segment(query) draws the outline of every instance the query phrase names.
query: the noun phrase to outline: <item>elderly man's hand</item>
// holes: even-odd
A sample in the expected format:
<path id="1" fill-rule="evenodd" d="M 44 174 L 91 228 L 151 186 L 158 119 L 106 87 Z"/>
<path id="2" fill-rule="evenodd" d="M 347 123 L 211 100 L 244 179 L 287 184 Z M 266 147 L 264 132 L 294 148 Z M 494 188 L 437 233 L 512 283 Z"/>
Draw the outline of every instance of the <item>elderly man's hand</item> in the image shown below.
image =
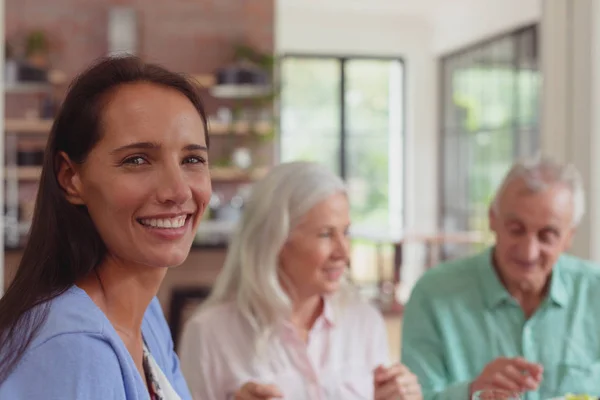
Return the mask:
<path id="1" fill-rule="evenodd" d="M 472 383 L 470 387 L 470 397 L 477 391 L 488 389 L 498 389 L 520 393 L 537 389 L 542 380 L 543 367 L 539 364 L 529 362 L 523 358 L 499 358 L 488 364 L 479 376 Z"/>

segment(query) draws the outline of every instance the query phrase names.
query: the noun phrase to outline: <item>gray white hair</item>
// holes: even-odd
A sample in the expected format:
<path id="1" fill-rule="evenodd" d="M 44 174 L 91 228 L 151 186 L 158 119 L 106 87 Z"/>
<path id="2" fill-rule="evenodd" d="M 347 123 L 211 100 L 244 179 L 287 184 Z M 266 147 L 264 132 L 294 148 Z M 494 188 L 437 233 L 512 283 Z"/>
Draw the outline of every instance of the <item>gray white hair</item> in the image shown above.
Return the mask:
<path id="1" fill-rule="evenodd" d="M 275 324 L 290 315 L 292 308 L 292 300 L 280 283 L 278 258 L 281 250 L 292 230 L 310 209 L 333 194 L 346 192 L 345 184 L 339 177 L 323 166 L 308 162 L 291 162 L 275 166 L 263 180 L 254 184 L 250 198 L 245 207 L 242 218 L 232 238 L 224 266 L 213 288 L 211 295 L 200 309 L 225 302 L 234 301 L 238 309 L 251 325 L 258 337 L 265 337 L 275 328 Z M 344 281 L 339 291 L 350 291 L 350 286 Z"/>
<path id="2" fill-rule="evenodd" d="M 545 190 L 551 185 L 558 184 L 562 184 L 569 188 L 572 194 L 573 204 L 573 215 L 572 226 L 575 227 L 579 224 L 585 212 L 585 194 L 581 175 L 574 165 L 570 164 L 562 164 L 548 157 L 537 155 L 538 156 L 520 161 L 514 164 L 505 177 L 499 189 L 496 194 L 492 204 L 493 210 L 497 212 L 499 200 L 506 189 L 514 180 L 521 179 L 529 190 L 533 192 L 540 192 Z"/>

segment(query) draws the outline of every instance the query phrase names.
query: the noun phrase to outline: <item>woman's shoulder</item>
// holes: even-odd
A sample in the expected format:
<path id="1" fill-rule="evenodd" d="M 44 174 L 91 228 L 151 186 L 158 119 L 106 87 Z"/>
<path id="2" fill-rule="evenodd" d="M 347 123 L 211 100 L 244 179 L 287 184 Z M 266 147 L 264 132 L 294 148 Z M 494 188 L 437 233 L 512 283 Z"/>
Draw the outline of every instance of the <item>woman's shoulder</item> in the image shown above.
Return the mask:
<path id="1" fill-rule="evenodd" d="M 57 398 L 60 393 L 76 393 L 79 398 L 96 399 L 98 393 L 115 398 L 124 394 L 124 384 L 122 372 L 123 356 L 116 346 L 116 339 L 111 336 L 102 313 L 82 290 L 74 286 L 52 299 L 35 307 L 27 314 L 25 323 L 46 316 L 23 355 L 6 380 L 0 387 L 0 398 Z M 35 381 L 35 386 L 26 384 Z"/>
<path id="2" fill-rule="evenodd" d="M 182 333 L 180 350 L 183 365 L 191 359 L 195 359 L 197 354 L 204 354 L 204 358 L 211 357 L 213 364 L 218 359 L 227 359 L 233 357 L 232 353 L 236 353 L 238 348 L 245 348 L 250 341 L 249 330 L 234 302 L 227 302 L 198 307 L 196 311 L 186 322 Z"/>
<path id="3" fill-rule="evenodd" d="M 106 317 L 84 291 L 76 286 L 72 286 L 64 292 L 56 297 L 35 307 L 27 314 L 25 322 L 33 321 L 38 318 L 44 317 L 40 326 L 35 333 L 23 356 L 28 359 L 32 354 L 41 353 L 45 355 L 54 353 L 59 360 L 69 356 L 82 358 L 82 353 L 77 352 L 87 347 L 91 349 L 110 350 L 107 356 L 106 361 L 118 359 L 119 338 Z"/>
<path id="4" fill-rule="evenodd" d="M 72 286 L 60 295 L 48 301 L 37 306 L 29 312 L 32 314 L 41 313 L 46 309 L 47 313 L 46 318 L 35 336 L 32 345 L 40 344 L 55 336 L 74 334 L 86 334 L 94 336 L 110 336 L 110 332 L 107 328 L 108 321 L 104 315 L 83 290 L 76 286 Z"/>
<path id="5" fill-rule="evenodd" d="M 103 398 L 124 398 L 125 388 L 122 372 L 121 360 L 111 344 L 100 334 L 87 331 L 65 330 L 62 332 L 40 336 L 32 343 L 14 369 L 0 387 L 0 398 L 59 398 L 67 393 L 71 393 L 79 398 L 98 399 Z"/>

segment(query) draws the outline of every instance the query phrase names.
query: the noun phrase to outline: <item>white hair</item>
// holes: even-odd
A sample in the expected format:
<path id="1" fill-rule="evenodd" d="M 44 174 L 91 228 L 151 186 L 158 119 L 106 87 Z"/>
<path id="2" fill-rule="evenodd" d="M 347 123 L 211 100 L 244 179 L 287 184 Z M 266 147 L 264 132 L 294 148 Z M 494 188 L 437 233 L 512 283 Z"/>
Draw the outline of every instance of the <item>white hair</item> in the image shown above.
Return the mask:
<path id="1" fill-rule="evenodd" d="M 346 192 L 345 184 L 340 178 L 323 166 L 307 162 L 293 162 L 276 165 L 263 180 L 254 184 L 250 198 L 244 209 L 243 216 L 230 242 L 225 264 L 215 283 L 211 295 L 202 306 L 200 310 L 225 302 L 234 301 L 238 309 L 253 328 L 257 340 L 268 337 L 277 323 L 290 315 L 292 308 L 292 300 L 280 283 L 278 258 L 281 250 L 292 230 L 310 209 L 333 194 Z M 344 280 L 337 294 L 340 299 L 352 291 L 351 286 Z"/>
<path id="2" fill-rule="evenodd" d="M 497 212 L 499 205 L 499 201 L 508 186 L 514 181 L 519 179 L 524 182 L 528 190 L 534 192 L 540 192 L 546 190 L 549 186 L 557 184 L 565 185 L 572 192 L 573 206 L 573 213 L 572 226 L 575 227 L 579 224 L 585 212 L 585 195 L 581 175 L 574 165 L 570 164 L 561 164 L 550 158 L 539 155 L 530 159 L 523 160 L 514 164 L 505 177 L 496 194 L 492 204 L 493 210 Z"/>

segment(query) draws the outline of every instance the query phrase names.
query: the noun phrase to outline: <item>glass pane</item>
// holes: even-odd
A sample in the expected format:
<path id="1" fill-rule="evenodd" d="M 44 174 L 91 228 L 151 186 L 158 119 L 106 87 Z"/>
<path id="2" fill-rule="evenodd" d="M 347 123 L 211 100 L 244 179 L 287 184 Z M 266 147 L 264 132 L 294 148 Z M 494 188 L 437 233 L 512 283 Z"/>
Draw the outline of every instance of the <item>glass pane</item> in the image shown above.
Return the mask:
<path id="1" fill-rule="evenodd" d="M 517 92 L 516 96 L 517 110 L 517 115 L 516 126 L 519 128 L 517 134 L 519 146 L 519 157 L 529 156 L 535 153 L 539 147 L 539 122 L 541 82 L 541 74 L 538 68 L 537 33 L 537 29 L 530 29 L 522 33 L 518 38 L 518 57 L 516 61 L 518 68 Z"/>
<path id="2" fill-rule="evenodd" d="M 346 82 L 345 102 L 346 108 L 346 124 L 347 132 L 352 135 L 361 134 L 369 135 L 376 133 L 387 136 L 390 128 L 391 118 L 397 119 L 396 123 L 402 126 L 402 117 L 400 100 L 402 93 L 401 79 L 402 75 L 402 65 L 400 61 L 359 59 L 347 61 L 345 66 Z M 390 107 L 398 107 L 391 111 Z"/>
<path id="3" fill-rule="evenodd" d="M 281 74 L 282 83 L 281 98 L 281 149 L 280 158 L 282 162 L 298 160 L 307 160 L 321 162 L 328 165 L 339 174 L 340 133 L 341 127 L 340 83 L 341 79 L 340 61 L 334 58 L 297 58 L 291 57 L 282 59 Z M 319 146 L 314 145 L 319 142 Z"/>
<path id="4" fill-rule="evenodd" d="M 398 232 L 402 229 L 403 187 L 403 107 L 402 101 L 403 83 L 403 64 L 398 60 L 355 59 L 345 62 L 346 90 L 345 96 L 347 141 L 346 170 L 350 193 L 351 207 L 354 228 L 361 231 L 375 231 L 381 234 L 383 230 Z"/>
<path id="5" fill-rule="evenodd" d="M 443 174 L 444 184 L 444 205 L 449 208 L 454 208 L 465 205 L 465 200 L 463 194 L 458 188 L 465 185 L 461 185 L 461 181 L 465 181 L 465 176 L 464 171 L 461 170 L 460 166 L 461 155 L 464 160 L 464 156 L 460 151 L 460 136 L 455 133 L 446 135 L 444 143 L 445 154 L 444 155 L 444 170 Z"/>
<path id="6" fill-rule="evenodd" d="M 538 69 L 538 57 L 535 26 L 480 45 L 466 51 L 445 57 L 443 61 L 442 87 L 451 92 L 444 95 L 442 109 L 444 118 L 442 147 L 444 160 L 443 172 L 442 227 L 451 230 L 488 230 L 487 211 L 493 196 L 509 167 L 519 156 L 535 154 L 539 147 L 539 123 L 540 73 Z"/>
<path id="7" fill-rule="evenodd" d="M 340 165 L 339 159 L 340 143 L 339 132 L 323 132 L 314 130 L 309 134 L 298 133 L 294 134 L 282 135 L 280 140 L 282 157 L 282 162 L 301 160 L 304 161 L 312 161 L 320 163 L 326 166 L 336 173 L 339 173 Z M 286 158 L 282 156 L 285 152 Z"/>
<path id="8" fill-rule="evenodd" d="M 347 179 L 351 204 L 351 212 L 354 229 L 372 227 L 379 230 L 388 226 L 390 219 L 388 202 L 389 198 L 388 148 L 389 142 L 388 137 L 374 136 L 351 137 L 348 146 L 348 175 Z"/>
<path id="9" fill-rule="evenodd" d="M 473 55 L 467 55 L 460 58 L 460 64 L 453 76 L 453 93 L 452 98 L 456 116 L 456 124 L 455 128 L 468 132 L 475 131 L 481 128 L 481 123 L 482 105 L 480 99 L 479 70 L 473 63 Z"/>
<path id="10" fill-rule="evenodd" d="M 539 71 L 521 70 L 518 73 L 518 91 L 516 100 L 519 107 L 518 108 L 517 122 L 520 127 L 527 128 L 538 125 L 539 113 L 539 98 L 540 90 Z"/>

